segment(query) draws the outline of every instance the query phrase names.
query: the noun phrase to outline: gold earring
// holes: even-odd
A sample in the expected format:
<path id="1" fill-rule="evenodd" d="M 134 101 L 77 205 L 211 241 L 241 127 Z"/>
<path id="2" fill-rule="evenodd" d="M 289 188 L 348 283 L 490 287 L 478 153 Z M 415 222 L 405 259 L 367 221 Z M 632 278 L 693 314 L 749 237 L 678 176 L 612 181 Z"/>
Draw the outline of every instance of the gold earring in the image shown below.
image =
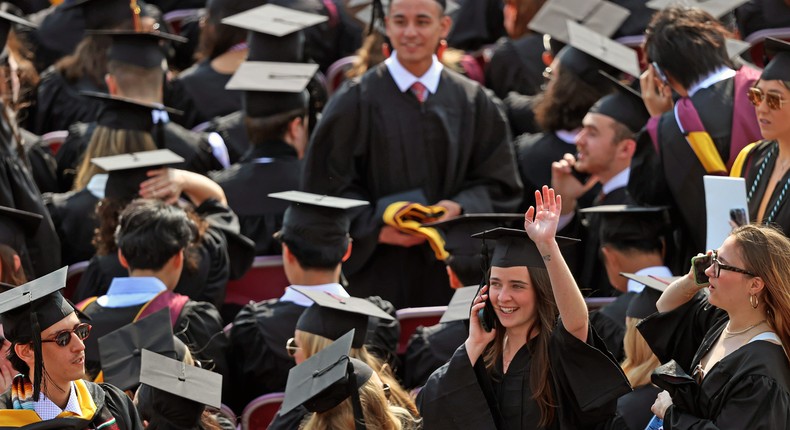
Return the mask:
<path id="1" fill-rule="evenodd" d="M 755 295 L 750 295 L 750 297 L 749 301 L 752 308 L 756 310 L 759 305 L 759 302 L 757 296 Z"/>

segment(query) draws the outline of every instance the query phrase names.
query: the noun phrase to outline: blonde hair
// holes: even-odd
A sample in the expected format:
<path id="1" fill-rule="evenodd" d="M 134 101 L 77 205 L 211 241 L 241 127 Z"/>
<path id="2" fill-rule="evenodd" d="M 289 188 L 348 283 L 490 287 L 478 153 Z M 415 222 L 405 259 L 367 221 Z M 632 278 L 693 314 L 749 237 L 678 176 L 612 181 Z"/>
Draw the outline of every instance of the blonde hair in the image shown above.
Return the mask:
<path id="1" fill-rule="evenodd" d="M 88 146 L 78 167 L 73 189 L 80 190 L 84 188 L 95 174 L 106 172 L 90 162 L 93 157 L 102 157 L 127 153 L 153 150 L 157 148 L 150 133 L 145 131 L 118 129 L 114 129 L 103 126 L 97 126 L 92 136 Z"/>
<path id="2" fill-rule="evenodd" d="M 642 320 L 637 318 L 626 317 L 626 329 L 623 344 L 626 357 L 621 366 L 630 384 L 634 388 L 649 384 L 652 371 L 661 364 L 658 359 L 654 354 L 641 334 L 635 326 Z"/>

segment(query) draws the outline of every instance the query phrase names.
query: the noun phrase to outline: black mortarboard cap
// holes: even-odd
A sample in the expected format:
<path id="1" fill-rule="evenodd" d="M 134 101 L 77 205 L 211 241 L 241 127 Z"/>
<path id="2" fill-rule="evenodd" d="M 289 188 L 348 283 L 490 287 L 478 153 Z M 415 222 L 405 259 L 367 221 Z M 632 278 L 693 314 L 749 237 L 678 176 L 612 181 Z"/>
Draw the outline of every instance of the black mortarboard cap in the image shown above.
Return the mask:
<path id="1" fill-rule="evenodd" d="M 570 21 L 580 23 L 599 33 L 608 37 L 614 34 L 631 13 L 628 9 L 613 2 L 601 0 L 586 0 L 581 2 L 577 0 L 548 0 L 540 9 L 528 25 L 530 29 L 536 32 L 550 35 L 553 40 L 557 40 L 563 43 L 569 43 L 569 35 L 566 23 Z"/>
<path id="2" fill-rule="evenodd" d="M 616 91 L 601 98 L 590 108 L 589 112 L 601 114 L 609 117 L 625 126 L 634 133 L 638 133 L 645 125 L 650 117 L 640 93 L 634 89 L 625 85 L 605 72 L 600 72 L 613 83 Z"/>
<path id="3" fill-rule="evenodd" d="M 650 0 L 645 3 L 646 6 L 653 9 L 660 10 L 675 5 L 681 5 L 688 8 L 695 7 L 701 9 L 718 19 L 750 0 Z"/>
<path id="4" fill-rule="evenodd" d="M 350 330 L 354 329 L 356 333 L 353 340 L 353 348 L 359 348 L 364 345 L 369 321 L 369 316 L 390 321 L 395 319 L 370 301 L 355 297 L 342 297 L 323 291 L 313 290 L 309 287 L 291 287 L 291 288 L 313 300 L 314 304 L 304 311 L 297 322 L 296 329 L 302 331 L 334 340 Z"/>
<path id="5" fill-rule="evenodd" d="M 99 29 L 112 29 L 120 27 L 127 23 L 126 28 L 131 28 L 134 14 L 132 0 L 78 0 L 63 5 L 63 9 L 77 8 L 81 9 L 84 20 L 84 29 L 98 30 Z M 136 13 L 141 14 L 142 10 L 138 4 Z"/>
<path id="6" fill-rule="evenodd" d="M 249 61 L 242 64 L 226 85 L 226 89 L 244 90 L 243 107 L 248 116 L 259 118 L 295 110 L 308 110 L 309 92 L 305 89 L 318 68 L 318 64 L 305 64 L 301 63 Z"/>
<path id="7" fill-rule="evenodd" d="M 350 331 L 339 338 L 327 347 L 289 371 L 286 387 L 285 397 L 281 407 L 281 414 L 286 414 L 302 404 L 310 412 L 327 412 L 351 396 L 354 405 L 355 419 L 364 419 L 359 405 L 358 388 L 362 386 L 369 380 L 373 373 L 372 369 L 362 361 L 349 357 L 354 332 Z"/>
<path id="8" fill-rule="evenodd" d="M 567 45 L 560 50 L 556 57 L 560 65 L 563 70 L 570 71 L 586 83 L 596 88 L 607 88 L 611 83 L 599 73 L 599 70 L 603 70 L 609 73 L 616 73 L 616 69 L 588 54 L 574 47 Z"/>
<path id="9" fill-rule="evenodd" d="M 141 352 L 142 364 L 139 377 L 141 383 L 161 391 L 155 394 L 154 407 L 157 408 L 157 403 L 162 403 L 162 410 L 167 402 L 167 410 L 173 410 L 174 402 L 178 405 L 186 406 L 190 404 L 178 400 L 185 400 L 203 405 L 207 405 L 219 409 L 221 405 L 221 397 L 223 378 L 221 374 L 197 367 L 151 351 L 146 349 Z M 173 396 L 162 395 L 162 391 Z M 197 413 L 198 422 L 201 414 Z"/>
<path id="10" fill-rule="evenodd" d="M 92 158 L 91 162 L 109 173 L 105 189 L 105 197 L 122 201 L 133 199 L 139 195 L 139 184 L 149 178 L 146 173 L 150 170 L 174 164 L 182 163 L 184 159 L 168 149 L 123 154 L 105 157 Z"/>
<path id="11" fill-rule="evenodd" d="M 511 229 L 507 228 L 497 228 L 472 235 L 472 237 L 486 240 L 491 239 L 496 241 L 494 248 L 490 266 L 503 267 L 510 267 L 523 266 L 546 269 L 545 263 L 534 242 L 532 241 L 524 230 Z M 578 239 L 556 236 L 555 240 L 560 247 L 571 245 L 580 242 Z"/>
<path id="12" fill-rule="evenodd" d="M 31 28 L 37 28 L 37 25 L 19 16 L 23 12 L 15 6 L 9 3 L 4 2 L 0 4 L 0 51 L 4 47 L 7 41 L 8 35 L 13 25 L 19 25 Z"/>
<path id="13" fill-rule="evenodd" d="M 42 215 L 5 206 L 0 206 L 0 243 L 7 243 L 2 233 L 4 230 L 1 226 L 6 226 L 12 229 L 17 230 L 16 233 L 20 233 L 26 236 L 31 236 L 35 234 L 38 229 L 43 217 Z"/>
<path id="14" fill-rule="evenodd" d="M 151 132 L 155 124 L 153 112 L 160 111 L 164 111 L 175 114 L 181 114 L 181 111 L 167 107 L 157 103 L 150 103 L 138 101 L 130 98 L 112 95 L 104 93 L 89 91 L 81 91 L 79 94 L 102 101 L 103 105 L 99 112 L 97 119 L 97 125 L 104 126 L 113 129 L 118 129 L 133 130 Z"/>
<path id="15" fill-rule="evenodd" d="M 672 282 L 681 277 L 673 277 L 664 279 L 648 276 L 637 275 L 630 273 L 625 273 L 621 272 L 620 275 L 647 286 L 642 291 L 634 296 L 629 303 L 625 316 L 642 319 L 657 312 L 656 303 L 662 293 L 668 286 Z"/>
<path id="16" fill-rule="evenodd" d="M 447 309 L 442 316 L 439 322 L 444 323 L 455 321 L 468 320 L 470 317 L 470 310 L 475 297 L 479 288 L 476 286 L 470 286 L 456 289 L 449 303 Z"/>
<path id="17" fill-rule="evenodd" d="M 365 201 L 335 197 L 296 191 L 289 191 L 269 194 L 268 197 L 291 201 L 292 203 L 285 212 L 283 219 L 283 226 L 278 234 L 280 238 L 287 241 L 290 236 L 299 236 L 317 247 L 334 247 L 343 246 L 347 243 L 350 221 L 347 210 L 369 204 Z"/>
<path id="18" fill-rule="evenodd" d="M 775 80 L 790 81 L 790 43 L 770 37 L 765 39 L 764 46 L 767 59 L 767 63 L 760 77 L 761 80 Z"/>
<path id="19" fill-rule="evenodd" d="M 102 369 L 105 381 L 123 390 L 131 390 L 139 384 L 142 350 L 146 349 L 173 358 L 177 358 L 176 350 L 169 310 L 167 307 L 136 322 L 129 324 L 98 339 L 98 344 Z"/>
<path id="20" fill-rule="evenodd" d="M 132 30 L 91 30 L 86 34 L 99 35 L 105 35 L 111 37 L 112 41 L 107 57 L 108 61 L 116 61 L 144 68 L 161 67 L 166 57 L 161 45 L 162 41 L 169 41 L 183 43 L 189 40 L 183 37 L 163 32 L 139 32 Z"/>
<path id="21" fill-rule="evenodd" d="M 601 205 L 579 210 L 584 214 L 601 214 L 600 229 L 600 241 L 602 245 L 609 243 L 623 246 L 648 240 L 654 240 L 662 235 L 667 230 L 668 222 L 667 207 L 652 207 L 629 205 Z"/>

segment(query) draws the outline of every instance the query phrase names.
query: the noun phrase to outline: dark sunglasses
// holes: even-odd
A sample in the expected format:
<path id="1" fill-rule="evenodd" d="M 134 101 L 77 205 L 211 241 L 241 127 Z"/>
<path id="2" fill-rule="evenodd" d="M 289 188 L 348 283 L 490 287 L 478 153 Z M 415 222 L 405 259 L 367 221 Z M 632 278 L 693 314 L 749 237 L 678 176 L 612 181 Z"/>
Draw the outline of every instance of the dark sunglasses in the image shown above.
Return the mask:
<path id="1" fill-rule="evenodd" d="M 286 346 L 286 350 L 288 354 L 290 357 L 294 357 L 296 353 L 299 349 L 301 349 L 297 344 L 294 337 L 287 339 Z"/>
<path id="2" fill-rule="evenodd" d="M 72 338 L 72 333 L 76 335 L 81 340 L 87 339 L 90 333 L 92 326 L 86 323 L 80 323 L 70 330 L 64 330 L 57 332 L 51 339 L 42 339 L 41 343 L 53 342 L 62 347 L 68 346 Z"/>
<path id="3" fill-rule="evenodd" d="M 721 263 L 718 259 L 717 253 L 715 250 L 712 255 L 712 259 L 713 273 L 715 278 L 719 278 L 721 270 L 725 270 L 743 274 L 748 275 L 753 277 L 757 277 L 757 275 L 747 270 L 733 266 L 728 265 Z"/>
<path id="4" fill-rule="evenodd" d="M 786 100 L 782 99 L 778 94 L 772 93 L 767 93 L 756 87 L 751 87 L 748 92 L 748 98 L 751 103 L 757 108 L 763 101 L 766 101 L 769 108 L 773 110 L 780 110 Z"/>

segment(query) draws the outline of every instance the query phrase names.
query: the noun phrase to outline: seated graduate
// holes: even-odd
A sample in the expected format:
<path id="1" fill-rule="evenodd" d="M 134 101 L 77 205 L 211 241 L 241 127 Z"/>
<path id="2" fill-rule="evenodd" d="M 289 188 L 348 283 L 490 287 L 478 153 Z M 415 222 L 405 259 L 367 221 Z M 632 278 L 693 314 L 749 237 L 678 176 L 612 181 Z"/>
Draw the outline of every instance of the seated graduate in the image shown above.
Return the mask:
<path id="1" fill-rule="evenodd" d="M 664 390 L 658 396 L 651 410 L 663 421 L 665 429 L 720 428 L 790 428 L 790 365 L 785 348 L 790 342 L 790 332 L 786 326 L 790 313 L 790 288 L 787 271 L 790 266 L 790 240 L 775 228 L 761 225 L 746 225 L 735 229 L 717 250 L 708 253 L 711 265 L 704 270 L 708 283 L 697 284 L 692 272 L 670 285 L 657 302 L 658 313 L 643 320 L 637 327 L 663 365 L 654 372 L 652 381 Z M 707 285 L 708 294 L 699 293 Z"/>
<path id="2" fill-rule="evenodd" d="M 297 322 L 305 309 L 312 305 L 312 301 L 289 286 L 280 298 L 245 305 L 234 319 L 230 334 L 228 357 L 231 368 L 230 383 L 226 385 L 225 402 L 235 410 L 241 410 L 251 400 L 260 395 L 284 390 L 288 371 L 295 363 L 285 349 L 286 341 L 293 336 Z M 348 231 L 350 224 L 346 209 L 368 204 L 364 201 L 335 198 L 300 192 L 276 193 L 270 196 L 293 202 L 285 212 L 282 229 L 276 236 L 282 245 L 285 274 L 292 286 L 302 286 L 318 292 L 327 292 L 339 297 L 348 297 L 346 290 L 339 284 L 341 264 L 351 253 L 351 242 Z M 380 321 L 377 326 L 378 335 L 368 341 L 382 360 L 395 356 L 399 331 L 398 321 Z M 377 297 L 370 297 L 369 300 L 393 316 L 396 310 L 390 303 Z"/>
<path id="3" fill-rule="evenodd" d="M 28 282 L 23 268 L 21 260 L 18 254 L 14 249 L 7 245 L 0 243 L 0 281 L 4 284 L 15 286 L 21 285 Z"/>
<path id="4" fill-rule="evenodd" d="M 76 305 L 92 322 L 96 329 L 96 336 L 86 343 L 86 359 L 96 363 L 99 359 L 98 338 L 132 322 L 142 319 L 154 312 L 168 307 L 172 317 L 173 331 L 177 333 L 185 344 L 195 351 L 201 351 L 195 357 L 202 362 L 211 363 L 213 369 L 219 373 L 225 373 L 227 369 L 224 357 L 227 340 L 223 333 L 223 323 L 219 313 L 212 303 L 195 301 L 186 296 L 173 292 L 190 257 L 186 250 L 189 243 L 196 234 L 197 226 L 191 222 L 183 210 L 160 201 L 139 199 L 134 201 L 121 213 L 116 234 L 120 262 L 129 272 L 129 277 L 114 278 L 106 294 L 84 300 Z"/>
<path id="5" fill-rule="evenodd" d="M 4 274 L 0 274 L 0 281 L 14 285 L 20 285 L 27 282 L 29 274 L 34 274 L 33 268 L 32 255 L 29 249 L 32 244 L 32 238 L 44 219 L 41 215 L 0 205 L 0 244 L 7 247 L 8 251 L 3 253 Z"/>
<path id="6" fill-rule="evenodd" d="M 97 206 L 97 217 L 100 222 L 93 239 L 98 252 L 91 260 L 77 287 L 73 300 L 78 301 L 105 293 L 113 279 L 128 276 L 128 271 L 121 264 L 117 254 L 118 247 L 115 236 L 121 211 L 135 198 L 159 199 L 169 203 L 183 205 L 190 219 L 198 227 L 186 250 L 188 257 L 174 292 L 188 296 L 193 300 L 209 302 L 219 307 L 224 302 L 226 280 L 241 277 L 251 265 L 254 258 L 253 242 L 239 234 L 238 221 L 234 213 L 227 207 L 224 194 L 218 185 L 206 177 L 192 172 L 161 167 L 184 161 L 169 150 L 158 150 L 96 158 L 91 161 L 101 171 L 108 171 L 104 192 L 104 198 Z M 189 201 L 178 200 L 182 193 Z"/>
<path id="7" fill-rule="evenodd" d="M 366 343 L 373 343 L 376 335 L 375 327 L 378 322 L 395 322 L 394 318 L 369 300 L 353 297 L 338 297 L 325 292 L 315 291 L 305 287 L 291 287 L 295 290 L 313 300 L 314 304 L 304 311 L 297 322 L 293 337 L 286 343 L 286 349 L 298 365 L 318 353 L 350 330 L 354 331 L 349 356 L 359 360 L 370 366 L 389 387 L 390 394 L 388 399 L 391 404 L 402 408 L 416 419 L 420 416 L 411 397 L 401 386 L 395 376 L 392 367 L 379 357 L 376 351 L 366 346 Z M 286 413 L 282 411 L 275 416 L 268 429 L 275 430 L 297 429 L 305 416 L 310 415 L 307 409 L 299 407 Z"/>
<path id="8" fill-rule="evenodd" d="M 72 429 L 95 428 L 135 430 L 144 428 L 132 401 L 120 389 L 108 384 L 95 384 L 84 380 L 84 341 L 92 331 L 90 324 L 80 322 L 73 307 L 65 300 L 58 290 L 66 286 L 67 271 L 65 267 L 55 272 L 0 294 L 0 312 L 4 335 L 12 344 L 8 352 L 8 358 L 18 372 L 11 387 L 0 396 L 0 426 L 7 428 L 67 428 Z"/>
<path id="9" fill-rule="evenodd" d="M 626 330 L 626 311 L 631 300 L 644 289 L 644 285 L 620 276 L 621 272 L 632 273 L 641 276 L 657 276 L 668 278 L 672 276 L 670 269 L 664 265 L 665 237 L 670 228 L 667 222 L 669 217 L 664 208 L 617 205 L 603 205 L 581 210 L 584 215 L 594 215 L 598 217 L 598 236 L 600 240 L 599 252 L 609 283 L 620 293 L 611 304 L 606 305 L 590 314 L 590 321 L 596 332 L 606 344 L 608 349 L 619 363 L 623 360 L 623 340 Z"/>
<path id="10" fill-rule="evenodd" d="M 375 370 L 361 360 L 352 357 L 351 349 L 355 331 L 352 330 L 290 371 L 282 411 L 287 415 L 299 407 L 308 413 L 303 422 L 297 424 L 293 429 L 308 430 L 332 429 L 337 430 L 363 430 L 367 428 L 387 430 L 409 430 L 422 428 L 419 420 L 415 420 L 409 412 L 391 402 L 391 387 L 381 379 Z"/>
<path id="11" fill-rule="evenodd" d="M 591 428 L 615 414 L 617 397 L 631 390 L 623 373 L 589 325 L 586 305 L 560 251 L 560 244 L 572 241 L 555 235 L 562 199 L 545 185 L 542 192 L 535 191 L 535 204 L 525 214 L 525 230 L 497 229 L 481 233 L 477 237 L 496 240 L 491 263 L 489 284 L 481 289 L 471 309 L 469 337 L 448 362 L 434 373 L 420 392 L 417 401 L 427 429 L 466 428 L 488 429 L 529 428 L 581 429 Z"/>

